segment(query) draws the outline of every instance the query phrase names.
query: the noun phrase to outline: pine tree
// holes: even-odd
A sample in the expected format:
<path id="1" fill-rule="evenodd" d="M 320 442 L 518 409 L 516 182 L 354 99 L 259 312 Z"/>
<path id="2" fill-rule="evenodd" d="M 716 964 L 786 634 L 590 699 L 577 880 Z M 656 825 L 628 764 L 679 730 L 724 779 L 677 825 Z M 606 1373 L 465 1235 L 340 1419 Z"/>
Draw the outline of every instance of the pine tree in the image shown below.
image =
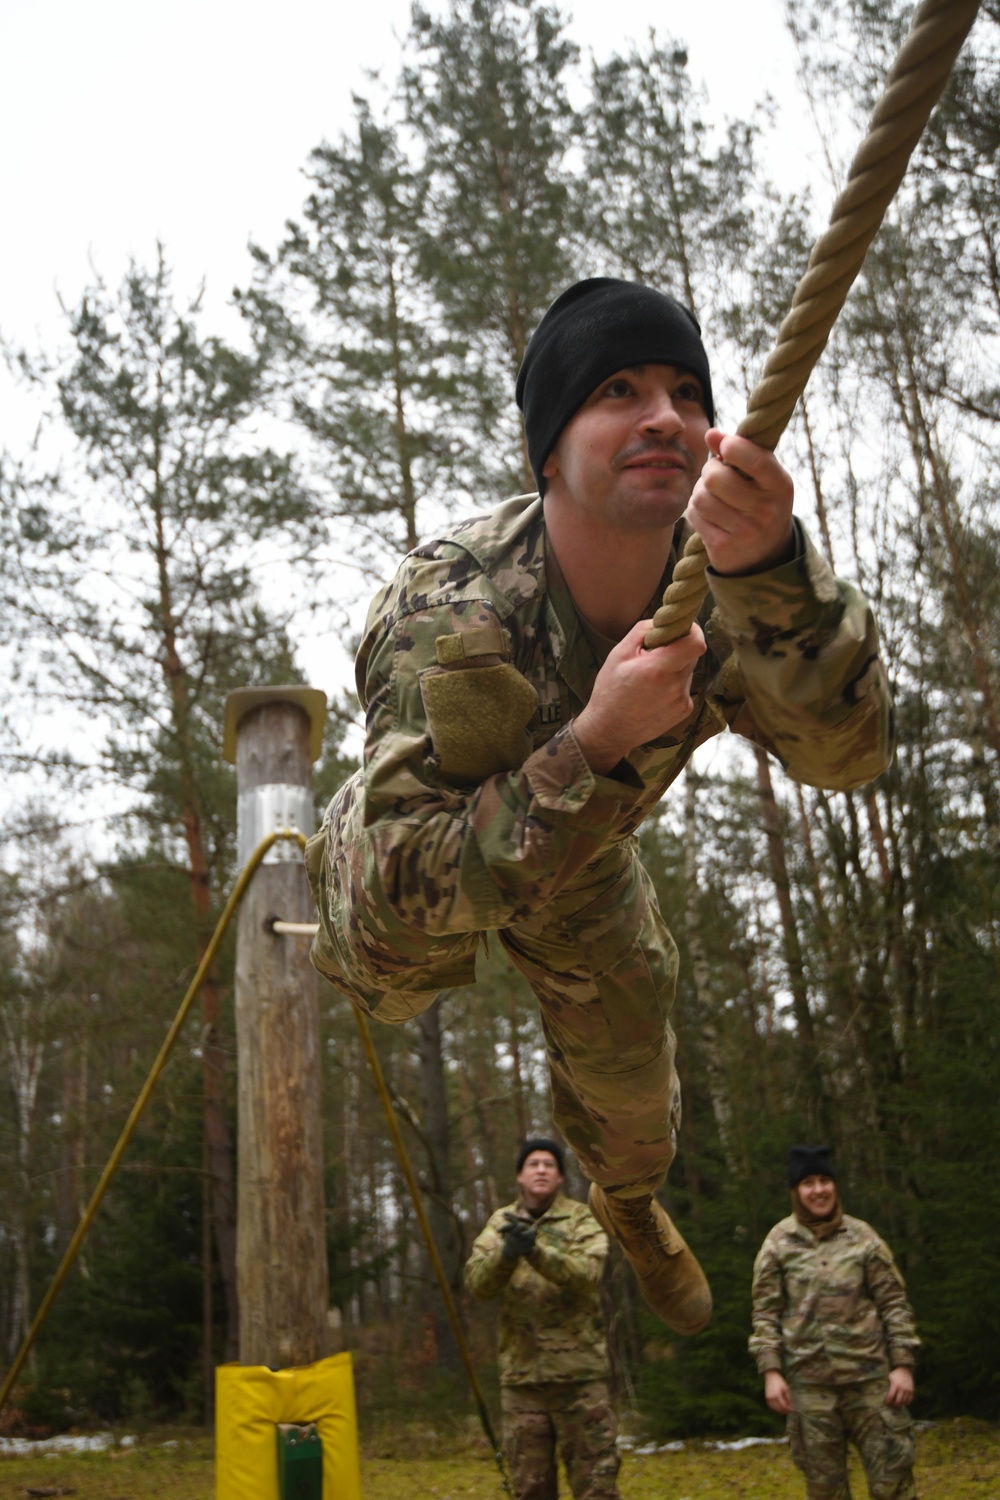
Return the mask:
<path id="1" fill-rule="evenodd" d="M 339 531 L 350 530 L 350 554 L 361 562 L 368 578 L 384 573 L 398 555 L 413 548 L 431 517 L 454 504 L 456 486 L 468 485 L 472 473 L 453 414 L 464 351 L 462 343 L 444 336 L 417 263 L 421 223 L 426 213 L 427 186 L 406 157 L 391 119 L 378 120 L 368 100 L 355 98 L 355 132 L 312 152 L 308 169 L 312 187 L 299 222 L 289 223 L 287 237 L 273 253 L 255 246 L 256 274 L 252 286 L 236 296 L 270 365 L 269 392 L 273 406 L 309 434 L 311 457 L 320 474 L 325 518 Z"/>
<path id="2" fill-rule="evenodd" d="M 567 83 L 578 54 L 557 11 L 534 0 L 454 0 L 446 16 L 438 19 L 416 4 L 409 41 L 411 60 L 402 74 L 407 115 L 420 143 L 427 192 L 420 261 L 449 331 L 467 342 L 465 413 L 472 439 L 489 456 L 492 483 L 504 491 L 535 488 L 512 398 L 513 386 L 531 333 L 548 303 L 572 279 L 573 261 L 568 245 L 569 153 L 578 137 L 578 122 L 568 98 Z"/>
<path id="3" fill-rule="evenodd" d="M 123 786 L 151 847 L 187 869 L 197 953 L 208 940 L 233 857 L 232 782 L 219 757 L 223 700 L 231 686 L 288 679 L 294 672 L 286 625 L 262 606 L 254 569 L 281 544 L 298 552 L 313 523 L 311 505 L 289 458 L 260 444 L 248 429 L 261 389 L 262 363 L 197 330 L 197 301 L 183 313 L 175 309 L 162 250 L 152 271 L 133 265 L 117 296 L 98 283 L 68 315 L 71 349 L 63 360 L 19 358 L 24 376 L 54 399 L 53 424 L 74 446 L 62 473 L 20 483 L 8 501 L 10 607 L 24 641 L 39 663 L 32 686 L 39 701 L 66 706 L 95 727 L 82 733 L 78 766 L 90 755 L 92 779 Z M 230 1352 L 236 1341 L 235 1220 L 223 1042 L 219 1032 L 222 987 L 214 972 L 202 991 L 205 1127 L 217 1248 L 225 1285 Z"/>
<path id="4" fill-rule="evenodd" d="M 699 98 L 689 74 L 686 48 L 678 42 L 659 43 L 654 34 L 645 53 L 637 49 L 593 67 L 592 101 L 586 115 L 586 169 L 581 186 L 579 217 L 585 240 L 595 246 L 608 269 L 672 293 L 703 318 L 711 314 L 750 249 L 752 224 L 750 206 L 755 126 L 741 123 L 731 124 L 722 145 L 713 150 L 708 126 L 699 109 Z"/>

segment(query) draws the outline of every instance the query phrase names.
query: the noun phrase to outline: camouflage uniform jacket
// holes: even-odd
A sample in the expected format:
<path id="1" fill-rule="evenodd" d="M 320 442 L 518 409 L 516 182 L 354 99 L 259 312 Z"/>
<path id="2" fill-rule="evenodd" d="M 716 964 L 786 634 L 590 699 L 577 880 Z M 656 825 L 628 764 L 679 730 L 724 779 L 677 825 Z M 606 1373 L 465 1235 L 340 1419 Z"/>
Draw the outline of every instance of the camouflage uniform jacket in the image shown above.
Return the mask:
<path id="1" fill-rule="evenodd" d="M 812 1384 L 847 1384 L 884 1376 L 891 1367 L 914 1365 L 919 1342 L 903 1279 L 886 1244 L 866 1222 L 845 1215 L 836 1232 L 821 1240 L 791 1214 L 770 1231 L 756 1259 L 753 1282 L 753 1330 L 749 1347 L 761 1373 L 777 1368 L 790 1380 Z"/>
<path id="2" fill-rule="evenodd" d="M 538 1218 L 535 1245 L 530 1257 L 513 1260 L 502 1257 L 502 1230 L 507 1212 L 526 1212 L 521 1204 L 512 1204 L 494 1213 L 474 1244 L 464 1272 L 467 1290 L 481 1301 L 501 1297 L 497 1357 L 503 1386 L 545 1383 L 580 1382 L 607 1378 L 609 1366 L 599 1283 L 608 1251 L 608 1239 L 586 1205 L 558 1194 L 550 1208 Z"/>
<path id="3" fill-rule="evenodd" d="M 473 982 L 479 932 L 509 927 L 542 909 L 610 846 L 629 837 L 683 769 L 695 747 L 727 726 L 770 750 L 801 782 L 837 790 L 865 784 L 886 768 L 891 752 L 890 703 L 873 620 L 865 601 L 851 585 L 840 582 L 800 530 L 798 557 L 778 568 L 748 577 L 711 577 L 712 592 L 702 613 L 710 646 L 693 673 L 693 713 L 666 736 L 631 751 L 608 776 L 592 773 L 575 739 L 571 720 L 588 701 L 599 666 L 570 594 L 548 556 L 542 501 L 522 495 L 415 549 L 373 601 L 357 661 L 357 685 L 367 718 L 364 771 L 331 808 L 330 854 L 323 860 L 324 832 L 307 860 L 324 927 L 312 951 L 313 962 L 335 985 L 391 1021 L 422 1007 L 412 997 Z M 429 704 L 446 673 L 457 672 L 475 688 L 476 668 L 491 670 L 477 681 L 531 688 L 531 707 L 521 742 L 500 744 L 492 773 L 471 775 L 449 771 Z M 664 582 L 689 532 L 678 522 Z M 484 711 L 496 706 L 492 689 L 482 695 Z"/>

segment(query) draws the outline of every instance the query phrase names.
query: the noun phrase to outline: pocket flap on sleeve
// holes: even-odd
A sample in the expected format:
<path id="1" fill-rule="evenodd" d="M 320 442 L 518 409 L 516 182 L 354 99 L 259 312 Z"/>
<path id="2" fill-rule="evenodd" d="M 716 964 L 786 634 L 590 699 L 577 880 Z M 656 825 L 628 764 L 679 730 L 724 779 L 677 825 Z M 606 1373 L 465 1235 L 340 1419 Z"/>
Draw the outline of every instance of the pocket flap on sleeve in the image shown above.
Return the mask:
<path id="1" fill-rule="evenodd" d="M 498 772 L 513 770 L 521 765 L 533 746 L 525 728 L 537 709 L 537 692 L 511 663 L 474 665 L 471 661 L 467 667 L 431 667 L 420 673 L 420 685 L 431 739 L 443 775 L 460 781 L 478 783 Z"/>

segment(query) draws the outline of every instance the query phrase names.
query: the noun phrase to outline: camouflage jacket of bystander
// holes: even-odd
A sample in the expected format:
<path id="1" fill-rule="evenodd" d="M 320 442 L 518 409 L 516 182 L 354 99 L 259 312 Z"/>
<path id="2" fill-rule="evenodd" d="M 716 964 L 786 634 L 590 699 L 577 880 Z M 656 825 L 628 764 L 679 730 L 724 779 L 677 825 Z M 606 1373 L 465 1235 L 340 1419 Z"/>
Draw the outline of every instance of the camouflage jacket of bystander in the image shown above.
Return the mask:
<path id="1" fill-rule="evenodd" d="M 778 1369 L 791 1381 L 820 1384 L 847 1384 L 884 1376 L 890 1368 L 914 1365 L 919 1341 L 903 1278 L 887 1245 L 869 1224 L 845 1214 L 836 1231 L 822 1240 L 790 1214 L 770 1231 L 755 1261 L 752 1297 L 753 1330 L 749 1347 L 760 1372 Z"/>
<path id="2" fill-rule="evenodd" d="M 474 1243 L 465 1271 L 465 1284 L 472 1295 L 483 1301 L 500 1296 L 498 1355 L 500 1379 L 503 1386 L 606 1379 L 609 1367 L 599 1283 L 608 1251 L 608 1239 L 586 1205 L 559 1193 L 550 1207 L 534 1221 L 537 1231 L 532 1255 L 511 1260 L 502 1256 L 503 1228 L 508 1212 L 526 1213 L 518 1202 L 496 1211 Z"/>

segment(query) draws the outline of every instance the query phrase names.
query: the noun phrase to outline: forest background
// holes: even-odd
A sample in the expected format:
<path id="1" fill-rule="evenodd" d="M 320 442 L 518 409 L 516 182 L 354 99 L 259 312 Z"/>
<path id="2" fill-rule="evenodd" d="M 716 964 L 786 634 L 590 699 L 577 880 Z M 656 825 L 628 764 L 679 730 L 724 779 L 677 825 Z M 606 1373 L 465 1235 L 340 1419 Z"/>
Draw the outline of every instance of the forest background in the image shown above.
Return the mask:
<path id="1" fill-rule="evenodd" d="M 759 158 L 768 112 L 718 126 L 678 36 L 586 65 L 558 12 L 532 0 L 457 0 L 441 14 L 415 7 L 395 78 L 358 96 L 353 130 L 311 154 L 309 196 L 279 243 L 255 246 L 238 293 L 242 338 L 223 340 L 171 285 L 168 250 L 68 307 L 62 351 L 5 350 L 41 418 L 36 438 L 0 458 L 0 589 L 8 703 L 0 744 L 11 785 L 27 774 L 45 793 L 15 803 L 4 821 L 0 925 L 0 1343 L 11 1358 L 122 1122 L 235 873 L 235 785 L 220 756 L 222 703 L 231 687 L 302 680 L 298 657 L 311 631 L 356 635 L 358 603 L 433 526 L 532 487 L 510 392 L 528 335 L 552 295 L 579 274 L 625 275 L 675 292 L 702 320 L 723 424 L 736 425 L 825 211 L 768 180 Z M 658 1436 L 771 1429 L 746 1352 L 751 1264 L 764 1233 L 785 1212 L 784 1155 L 789 1141 L 822 1138 L 835 1146 L 846 1209 L 873 1221 L 897 1251 L 924 1334 L 919 1413 L 995 1415 L 1000 1296 L 993 1268 L 1000 1221 L 998 1108 L 998 450 L 1000 446 L 1000 4 L 988 1 L 780 452 L 797 477 L 797 509 L 824 550 L 876 603 L 896 703 L 899 746 L 893 766 L 875 785 L 845 796 L 798 787 L 748 745 L 712 744 L 642 833 L 642 849 L 683 956 L 675 1018 L 685 1110 L 680 1153 L 665 1194 L 712 1279 L 717 1314 L 698 1340 L 673 1339 L 647 1315 L 619 1261 L 606 1285 L 619 1392 Z M 36 1424 L 206 1412 L 213 1364 L 235 1356 L 232 950 L 163 1082 L 35 1355 L 20 1407 Z M 462 1410 L 461 1380 L 345 1001 L 323 992 L 328 1236 L 335 1338 L 356 1353 L 362 1409 Z M 376 1037 L 452 1278 L 490 1211 L 509 1198 L 516 1139 L 552 1122 L 534 1001 L 496 954 L 473 989 L 449 991 L 419 1024 Z M 856 141 L 910 12 L 886 0 L 792 1 L 787 18 L 832 180 L 843 180 L 843 140 Z M 315 782 L 318 811 L 350 768 L 358 743 L 356 702 L 336 695 Z M 487 1368 L 493 1353 L 490 1312 L 467 1308 L 474 1349 Z M 116 814 L 99 836 L 75 814 L 103 803 Z M 36 738 L 31 725 L 70 722 L 82 729 Z"/>

